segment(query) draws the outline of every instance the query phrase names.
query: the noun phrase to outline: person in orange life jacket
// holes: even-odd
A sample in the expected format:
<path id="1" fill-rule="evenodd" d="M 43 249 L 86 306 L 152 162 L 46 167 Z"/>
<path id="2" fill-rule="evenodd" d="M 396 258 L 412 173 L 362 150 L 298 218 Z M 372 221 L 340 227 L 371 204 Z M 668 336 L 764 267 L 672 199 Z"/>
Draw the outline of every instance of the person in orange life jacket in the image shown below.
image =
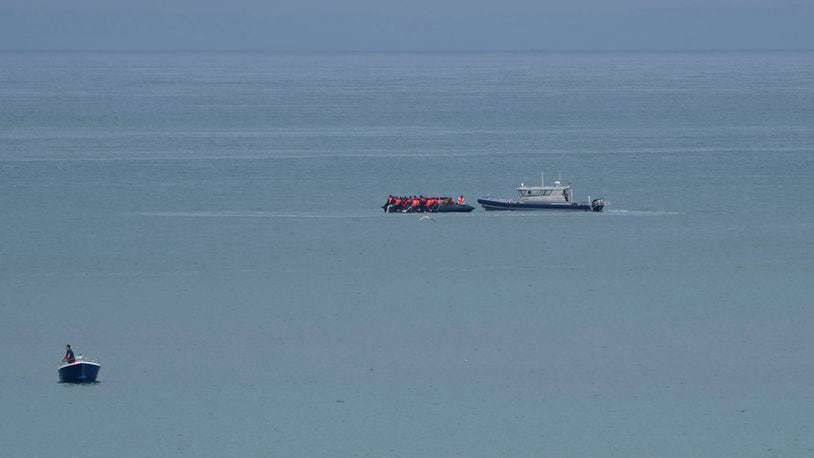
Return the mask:
<path id="1" fill-rule="evenodd" d="M 464 205 L 465 201 L 463 196 L 461 194 L 458 199 L 458 205 Z"/>
<path id="2" fill-rule="evenodd" d="M 67 344 L 66 347 L 66 353 L 62 361 L 70 364 L 75 362 L 75 359 L 74 354 L 69 344 Z"/>
<path id="3" fill-rule="evenodd" d="M 391 196 L 391 197 L 388 202 L 388 208 L 398 208 L 399 204 L 399 198 L 395 196 Z"/>

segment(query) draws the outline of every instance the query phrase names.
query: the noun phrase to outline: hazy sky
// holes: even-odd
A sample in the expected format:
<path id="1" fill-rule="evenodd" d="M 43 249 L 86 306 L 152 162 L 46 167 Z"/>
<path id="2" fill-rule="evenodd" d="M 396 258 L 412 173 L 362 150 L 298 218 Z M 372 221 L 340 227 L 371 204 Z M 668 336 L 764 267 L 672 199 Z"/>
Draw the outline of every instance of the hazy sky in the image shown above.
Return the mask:
<path id="1" fill-rule="evenodd" d="M 341 1 L 319 0 L 222 0 L 0 0 L 0 49 L 187 50 L 431 50 L 634 49 L 814 49 L 814 0 L 622 0 L 612 1 L 590 0 L 468 0 L 361 0 Z"/>

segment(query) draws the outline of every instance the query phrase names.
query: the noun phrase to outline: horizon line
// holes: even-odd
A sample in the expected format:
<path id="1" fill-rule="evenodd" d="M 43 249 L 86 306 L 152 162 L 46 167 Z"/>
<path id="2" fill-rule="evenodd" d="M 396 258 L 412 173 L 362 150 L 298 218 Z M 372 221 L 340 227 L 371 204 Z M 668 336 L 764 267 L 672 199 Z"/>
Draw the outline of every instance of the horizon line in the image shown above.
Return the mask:
<path id="1" fill-rule="evenodd" d="M 120 49 L 112 48 L 92 48 L 88 49 L 66 48 L 0 48 L 0 53 L 127 53 L 140 54 L 153 53 L 157 54 L 188 53 L 243 53 L 276 54 L 384 54 L 388 53 L 397 54 L 448 54 L 457 53 L 466 54 L 489 53 L 587 53 L 734 53 L 757 52 L 814 52 L 814 48 L 804 48 L 799 48 L 532 48 L 502 49 L 457 49 L 435 50 L 413 49 L 341 49 L 329 50 L 307 49 L 269 49 L 261 48 L 227 49 L 187 48 L 153 49 L 127 48 Z"/>

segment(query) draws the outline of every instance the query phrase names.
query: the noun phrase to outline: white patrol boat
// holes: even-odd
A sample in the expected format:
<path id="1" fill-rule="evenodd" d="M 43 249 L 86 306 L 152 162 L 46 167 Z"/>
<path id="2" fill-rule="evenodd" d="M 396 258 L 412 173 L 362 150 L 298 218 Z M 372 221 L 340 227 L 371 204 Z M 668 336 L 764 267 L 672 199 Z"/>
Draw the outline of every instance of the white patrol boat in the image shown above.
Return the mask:
<path id="1" fill-rule="evenodd" d="M 554 182 L 554 186 L 546 186 L 543 174 L 540 187 L 522 184 L 516 188 L 519 194 L 518 200 L 502 199 L 495 199 L 488 197 L 479 198 L 478 202 L 486 211 L 499 210 L 576 210 L 586 211 L 601 212 L 607 203 L 603 198 L 597 198 L 592 200 L 589 196 L 587 201 L 579 202 L 573 202 L 573 190 L 571 184 L 565 185 L 558 180 Z"/>

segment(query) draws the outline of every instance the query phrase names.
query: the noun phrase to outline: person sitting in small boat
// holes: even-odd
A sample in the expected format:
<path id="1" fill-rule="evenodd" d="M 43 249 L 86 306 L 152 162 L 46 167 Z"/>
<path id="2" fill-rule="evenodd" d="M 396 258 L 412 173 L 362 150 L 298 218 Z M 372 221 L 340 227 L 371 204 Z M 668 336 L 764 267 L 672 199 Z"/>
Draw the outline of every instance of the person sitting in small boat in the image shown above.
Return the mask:
<path id="1" fill-rule="evenodd" d="M 460 195 L 457 202 L 458 205 L 464 205 L 465 203 L 464 197 L 461 195 Z"/>
<path id="2" fill-rule="evenodd" d="M 66 353 L 62 361 L 70 364 L 75 362 L 75 357 L 70 345 L 66 343 Z"/>
<path id="3" fill-rule="evenodd" d="M 419 207 L 420 211 L 426 211 L 428 208 L 428 203 L 429 199 L 426 197 L 422 196 L 420 196 L 420 203 Z"/>
<path id="4" fill-rule="evenodd" d="M 393 198 L 392 196 L 388 196 L 388 198 L 386 202 L 382 207 L 386 213 L 389 209 L 392 206 L 393 202 Z"/>

